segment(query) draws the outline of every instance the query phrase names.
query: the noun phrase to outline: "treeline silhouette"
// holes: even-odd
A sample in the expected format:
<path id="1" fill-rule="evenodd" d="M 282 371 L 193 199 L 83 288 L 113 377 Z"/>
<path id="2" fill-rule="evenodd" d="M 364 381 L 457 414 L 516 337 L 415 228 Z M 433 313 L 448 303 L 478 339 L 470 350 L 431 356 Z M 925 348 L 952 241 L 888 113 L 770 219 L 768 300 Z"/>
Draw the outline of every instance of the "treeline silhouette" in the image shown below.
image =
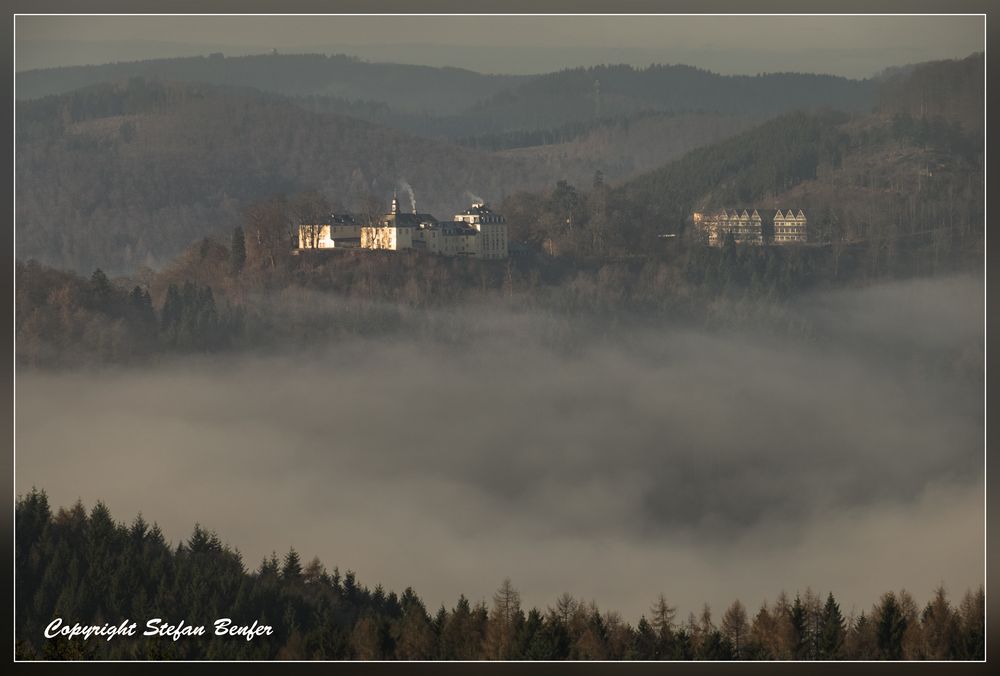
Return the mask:
<path id="1" fill-rule="evenodd" d="M 612 116 L 632 114 L 645 110 L 674 111 L 695 110 L 756 115 L 778 115 L 792 111 L 831 107 L 850 112 L 871 111 L 876 98 L 876 84 L 867 80 L 853 80 L 837 76 L 794 73 L 769 73 L 752 76 L 719 74 L 690 66 L 654 64 L 646 67 L 623 65 L 606 65 L 568 69 L 527 80 L 497 93 L 473 106 L 463 117 L 477 121 L 480 133 L 551 128 L 572 122 L 588 121 L 605 115 Z"/>
<path id="2" fill-rule="evenodd" d="M 225 300 L 218 304 L 212 289 L 189 280 L 179 285 L 169 284 L 162 304 L 155 308 L 148 288 L 137 285 L 126 288 L 113 284 L 99 268 L 87 280 L 74 274 L 44 267 L 33 261 L 17 264 L 16 317 L 19 363 L 53 366 L 96 361 L 115 363 L 129 363 L 158 352 L 212 351 L 228 347 L 243 332 L 244 309 Z"/>
<path id="3" fill-rule="evenodd" d="M 774 602 L 752 610 L 736 599 L 717 620 L 708 606 L 682 621 L 664 595 L 653 596 L 650 611 L 633 626 L 618 613 L 564 594 L 546 609 L 522 607 L 519 594 L 509 580 L 504 580 L 490 601 L 473 602 L 461 595 L 453 607 L 429 608 L 412 588 L 398 593 L 361 584 L 353 571 L 328 570 L 317 558 L 305 563 L 293 548 L 280 559 L 275 553 L 252 568 L 214 533 L 196 525 L 189 539 L 172 547 L 158 527 L 138 516 L 129 524 L 117 522 L 100 501 L 88 513 L 81 503 L 53 512 L 44 491 L 33 489 L 16 501 L 16 655 L 22 659 L 172 659 L 689 660 L 980 660 L 984 657 L 985 601 L 983 588 L 965 593 L 956 607 L 940 586 L 922 608 L 906 590 L 885 592 L 868 610 L 846 615 L 831 592 L 824 598 L 808 589 L 791 599 L 783 591 Z M 237 624 L 271 624 L 275 633 L 252 641 L 194 637 L 176 641 L 140 636 L 147 620 L 156 617 L 210 627 L 216 618 L 229 617 Z M 89 640 L 45 639 L 44 628 L 56 617 L 86 625 L 118 624 L 126 619 L 139 623 L 139 636 Z"/>
<path id="4" fill-rule="evenodd" d="M 938 117 L 959 123 L 965 133 L 979 137 L 981 143 L 984 124 L 985 103 L 985 91 L 982 85 L 985 67 L 984 53 L 975 53 L 964 59 L 932 62 L 917 64 L 904 75 L 889 78 L 879 86 L 877 100 L 878 108 L 888 115 L 899 114 L 917 118 L 932 119 Z"/>
<path id="5" fill-rule="evenodd" d="M 90 362 L 121 363 L 143 361 L 160 354 L 313 344 L 317 341 L 434 328 L 433 310 L 485 304 L 511 312 L 536 311 L 571 318 L 576 325 L 612 327 L 669 321 L 709 327 L 756 328 L 807 336 L 810 328 L 793 316 L 771 312 L 803 292 L 852 284 L 974 270 L 981 264 L 981 236 L 966 228 L 940 229 L 915 236 L 884 234 L 860 240 L 845 208 L 810 211 L 810 232 L 822 242 L 807 246 L 742 246 L 727 238 L 719 249 L 705 246 L 690 228 L 674 239 L 654 239 L 643 253 L 615 250 L 594 221 L 608 190 L 600 184 L 585 194 L 563 181 L 550 193 L 505 203 L 513 237 L 510 260 L 484 261 L 437 256 L 414 251 L 393 252 L 361 250 L 306 251 L 292 256 L 291 237 L 295 222 L 308 222 L 331 212 L 331 205 L 316 192 L 251 204 L 225 244 L 211 237 L 203 238 L 158 272 L 147 269 L 111 279 L 98 268 L 88 277 L 51 268 L 32 260 L 15 263 L 17 363 L 53 367 Z M 535 213 L 532 230 L 517 225 Z"/>
<path id="6" fill-rule="evenodd" d="M 346 99 L 380 101 L 403 111 L 428 111 L 439 114 L 458 111 L 468 105 L 469 100 L 479 100 L 533 76 L 483 74 L 463 69 L 387 63 L 371 63 L 348 55 L 300 54 L 264 54 L 228 57 L 219 53 L 209 56 L 143 60 L 95 65 L 62 67 L 25 71 L 17 74 L 18 100 L 34 99 L 68 92 L 99 83 L 124 81 L 133 78 L 246 87 L 286 96 L 319 95 L 335 92 Z"/>

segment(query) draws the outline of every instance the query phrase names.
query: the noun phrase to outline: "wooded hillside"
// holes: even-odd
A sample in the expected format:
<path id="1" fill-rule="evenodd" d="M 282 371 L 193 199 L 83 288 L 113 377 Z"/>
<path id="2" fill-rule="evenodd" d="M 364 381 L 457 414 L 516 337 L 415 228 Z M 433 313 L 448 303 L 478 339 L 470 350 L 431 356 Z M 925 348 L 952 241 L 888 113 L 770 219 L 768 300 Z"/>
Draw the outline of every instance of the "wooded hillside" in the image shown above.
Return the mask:
<path id="1" fill-rule="evenodd" d="M 490 601 L 459 596 L 453 608 L 431 608 L 409 587 L 401 593 L 363 584 L 353 571 L 328 570 L 318 558 L 306 562 L 294 548 L 280 558 L 274 553 L 254 568 L 212 531 L 197 525 L 187 541 L 170 544 L 158 526 L 138 516 L 129 524 L 118 522 L 102 502 L 88 512 L 81 503 L 53 512 L 43 491 L 33 490 L 16 501 L 16 654 L 19 659 L 220 659 L 651 660 L 982 659 L 985 653 L 985 598 L 983 588 L 967 591 L 956 604 L 941 586 L 922 605 L 906 590 L 888 591 L 857 616 L 844 613 L 832 592 L 823 595 L 806 588 L 791 597 L 782 590 L 773 602 L 749 607 L 737 599 L 724 611 L 705 608 L 682 619 L 664 595 L 650 589 L 650 614 L 633 621 L 565 593 L 545 609 L 526 608 L 511 580 L 503 580 Z M 274 626 L 274 635 L 245 640 L 142 638 L 146 620 L 156 617 L 210 626 L 216 618 L 229 617 L 239 624 L 256 621 Z M 88 641 L 44 638 L 43 629 L 56 616 L 87 624 L 139 622 L 138 636 Z"/>

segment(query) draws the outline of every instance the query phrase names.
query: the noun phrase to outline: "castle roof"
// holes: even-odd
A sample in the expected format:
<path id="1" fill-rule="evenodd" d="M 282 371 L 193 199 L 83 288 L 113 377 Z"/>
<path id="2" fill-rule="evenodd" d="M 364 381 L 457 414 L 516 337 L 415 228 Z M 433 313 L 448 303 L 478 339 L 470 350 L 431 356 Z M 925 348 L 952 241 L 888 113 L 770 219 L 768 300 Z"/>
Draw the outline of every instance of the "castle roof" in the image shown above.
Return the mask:
<path id="1" fill-rule="evenodd" d="M 485 202 L 479 204 L 474 204 L 463 212 L 466 215 L 483 215 L 490 214 L 494 213 Z"/>
<path id="2" fill-rule="evenodd" d="M 392 227 L 418 227 L 423 223 L 437 223 L 437 219 L 433 215 L 426 213 L 419 213 L 399 212 L 394 214 L 390 213 L 383 216 L 380 224 Z"/>

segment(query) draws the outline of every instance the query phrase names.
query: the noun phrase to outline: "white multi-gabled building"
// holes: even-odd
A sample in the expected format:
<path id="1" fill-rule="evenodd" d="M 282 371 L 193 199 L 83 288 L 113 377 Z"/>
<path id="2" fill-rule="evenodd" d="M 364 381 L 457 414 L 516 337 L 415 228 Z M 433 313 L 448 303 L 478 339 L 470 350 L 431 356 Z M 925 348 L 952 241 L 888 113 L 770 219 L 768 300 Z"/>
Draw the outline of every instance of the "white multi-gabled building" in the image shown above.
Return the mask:
<path id="1" fill-rule="evenodd" d="M 801 208 L 797 214 L 793 214 L 791 210 L 787 210 L 786 214 L 782 214 L 781 210 L 777 211 L 773 219 L 773 236 L 775 244 L 800 243 L 805 243 L 807 240 L 807 220 Z"/>
<path id="2" fill-rule="evenodd" d="M 708 245 L 721 246 L 727 234 L 732 234 L 733 238 L 736 243 L 762 244 L 763 240 L 763 222 L 759 212 L 755 209 L 749 212 L 745 209 L 741 213 L 736 210 L 723 209 L 708 216 L 698 213 L 694 214 L 694 221 L 701 229 L 707 238 Z"/>
<path id="3" fill-rule="evenodd" d="M 738 244 L 762 244 L 765 239 L 765 228 L 767 221 L 762 217 L 757 209 L 742 211 L 723 209 L 713 213 L 696 212 L 692 216 L 692 220 L 707 243 L 711 246 L 721 246 L 727 235 L 732 235 L 733 241 Z M 790 209 L 786 212 L 778 210 L 771 220 L 771 242 L 778 245 L 801 243 L 807 243 L 807 218 L 801 209 L 795 215 Z"/>

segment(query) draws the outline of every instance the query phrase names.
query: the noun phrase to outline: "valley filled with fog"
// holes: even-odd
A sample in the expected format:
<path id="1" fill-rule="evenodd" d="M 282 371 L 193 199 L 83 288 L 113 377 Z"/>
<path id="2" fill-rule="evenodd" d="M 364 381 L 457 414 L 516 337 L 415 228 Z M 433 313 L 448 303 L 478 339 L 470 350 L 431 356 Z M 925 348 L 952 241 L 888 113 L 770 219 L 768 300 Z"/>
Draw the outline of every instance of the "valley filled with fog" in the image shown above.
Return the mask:
<path id="1" fill-rule="evenodd" d="M 904 587 L 923 600 L 942 581 L 955 596 L 984 582 L 984 335 L 982 278 L 962 275 L 797 296 L 790 310 L 803 327 L 798 338 L 786 332 L 709 330 L 670 322 L 639 328 L 576 324 L 570 316 L 468 305 L 441 311 L 423 330 L 256 352 L 166 359 L 151 367 L 51 370 L 19 369 L 16 382 L 16 492 L 44 487 L 55 507 L 104 500 L 118 519 L 141 512 L 176 545 L 198 522 L 241 551 L 250 569 L 272 552 L 295 547 L 306 561 L 317 555 L 329 569 L 354 570 L 363 585 L 416 590 L 432 610 L 459 598 L 486 599 L 508 575 L 528 605 L 546 607 L 565 591 L 636 620 L 662 590 L 684 617 L 707 601 L 717 613 L 736 597 L 752 608 L 782 591 L 833 591 L 846 612 L 866 610 L 882 591 Z"/>

